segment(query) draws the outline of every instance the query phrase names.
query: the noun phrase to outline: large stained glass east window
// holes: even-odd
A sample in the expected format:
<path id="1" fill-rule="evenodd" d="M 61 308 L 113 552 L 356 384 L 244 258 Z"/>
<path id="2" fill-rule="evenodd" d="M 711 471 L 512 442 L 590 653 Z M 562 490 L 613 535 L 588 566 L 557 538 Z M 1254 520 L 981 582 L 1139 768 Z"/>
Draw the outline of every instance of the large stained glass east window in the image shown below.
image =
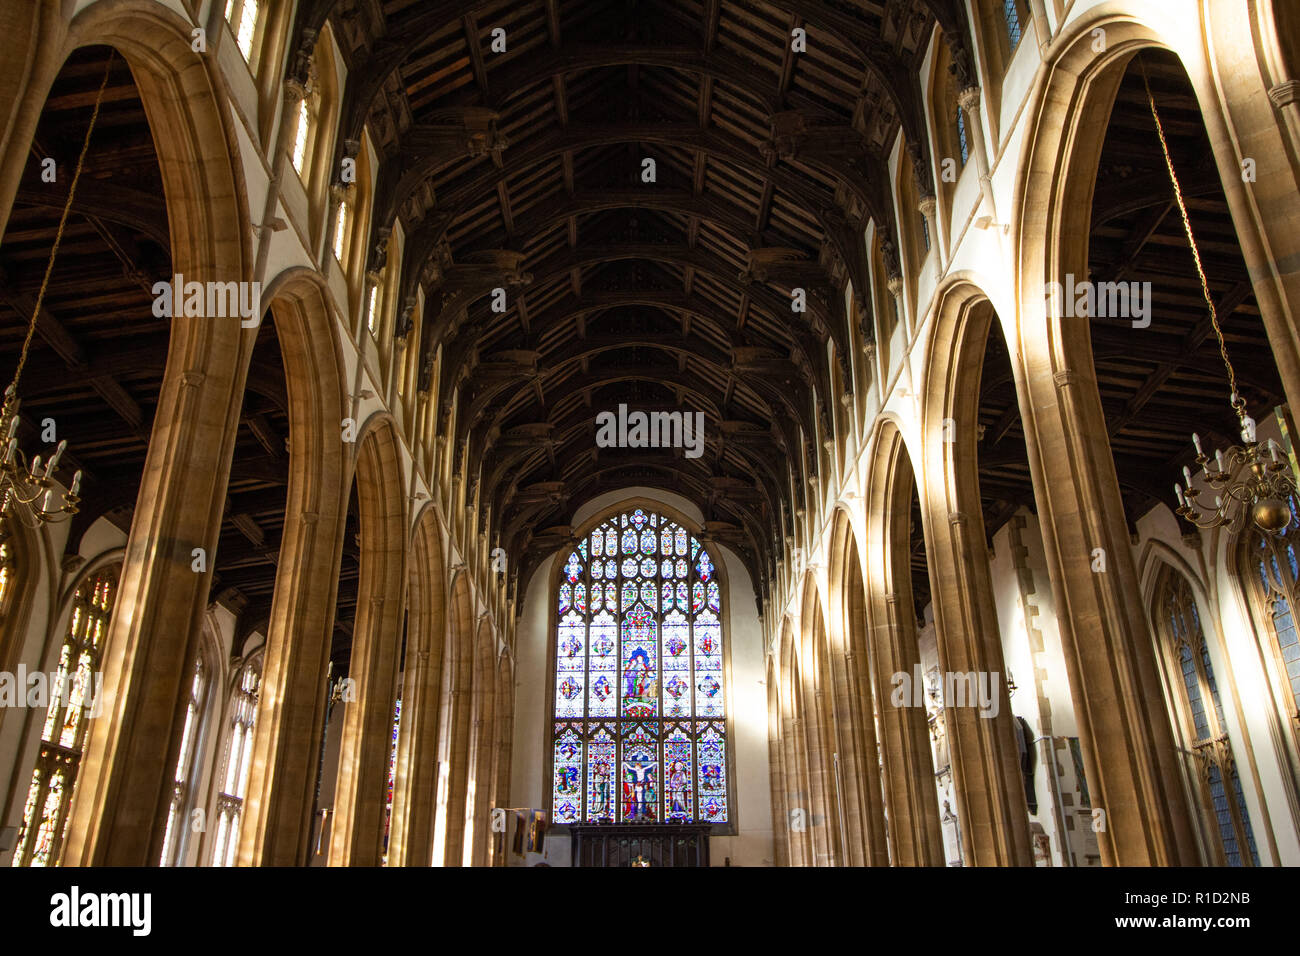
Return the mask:
<path id="1" fill-rule="evenodd" d="M 725 690 L 721 594 L 713 559 L 696 538 L 678 524 L 654 512 L 638 509 L 609 518 L 588 534 L 564 562 L 558 589 L 554 698 L 552 821 L 557 824 L 580 823 L 728 822 Z"/>

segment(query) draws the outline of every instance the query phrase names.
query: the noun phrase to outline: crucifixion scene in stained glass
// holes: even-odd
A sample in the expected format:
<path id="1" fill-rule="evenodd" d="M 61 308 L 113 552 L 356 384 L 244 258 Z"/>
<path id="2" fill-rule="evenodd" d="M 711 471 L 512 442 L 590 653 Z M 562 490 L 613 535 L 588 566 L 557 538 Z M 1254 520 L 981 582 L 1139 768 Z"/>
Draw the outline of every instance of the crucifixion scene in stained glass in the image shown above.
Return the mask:
<path id="1" fill-rule="evenodd" d="M 661 515 L 638 509 L 611 517 L 589 533 L 566 559 L 558 589 L 554 707 L 553 819 L 557 823 L 600 822 L 724 822 L 728 821 L 725 684 L 720 590 L 710 553 L 685 528 Z"/>

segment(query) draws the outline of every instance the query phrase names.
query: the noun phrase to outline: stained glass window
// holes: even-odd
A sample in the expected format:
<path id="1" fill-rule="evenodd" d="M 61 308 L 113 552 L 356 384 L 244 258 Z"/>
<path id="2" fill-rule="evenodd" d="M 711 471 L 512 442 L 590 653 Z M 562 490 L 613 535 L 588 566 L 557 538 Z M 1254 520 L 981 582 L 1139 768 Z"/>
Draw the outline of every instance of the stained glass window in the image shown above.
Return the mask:
<path id="1" fill-rule="evenodd" d="M 260 15 L 260 0 L 227 0 L 225 11 L 225 18 L 235 32 L 237 44 L 245 60 L 252 64 L 254 46 Z"/>
<path id="2" fill-rule="evenodd" d="M 42 732 L 41 747 L 26 800 L 14 861 L 15 865 L 48 866 L 58 862 L 68 821 L 67 814 L 91 717 L 97 716 L 103 703 L 97 699 L 101 689 L 100 662 L 117 591 L 118 565 L 88 576 L 77 587 L 53 685 L 49 688 L 50 700 Z"/>
<path id="3" fill-rule="evenodd" d="M 240 679 L 232 698 L 228 724 L 229 734 L 224 765 L 219 778 L 221 782 L 217 800 L 216 836 L 211 866 L 233 866 L 237 852 L 239 829 L 252 756 L 254 727 L 261 676 L 261 655 L 246 663 L 240 674 Z"/>
<path id="4" fill-rule="evenodd" d="M 196 761 L 195 757 L 207 683 L 203 659 L 199 657 L 190 672 L 189 694 L 179 754 L 174 774 L 173 793 L 167 821 L 161 858 L 161 866 L 177 863 L 183 845 L 184 817 L 190 799 Z"/>
<path id="5" fill-rule="evenodd" d="M 346 248 L 347 234 L 350 224 L 350 209 L 347 200 L 340 200 L 336 211 L 335 228 L 333 242 L 333 250 L 335 258 L 341 263 L 343 263 Z"/>
<path id="6" fill-rule="evenodd" d="M 1247 807 L 1240 785 L 1232 747 L 1196 601 L 1186 577 L 1166 569 L 1159 596 L 1158 613 L 1167 652 L 1176 668 L 1174 694 L 1181 692 L 1181 707 L 1174 708 L 1183 715 L 1184 734 L 1190 746 L 1204 814 L 1218 835 L 1218 846 L 1212 849 L 1216 864 L 1233 866 L 1260 865 Z"/>
<path id="7" fill-rule="evenodd" d="M 299 102 L 293 146 L 292 160 L 294 168 L 300 175 L 303 171 L 306 157 L 311 120 L 311 107 L 309 103 L 309 97 L 304 96 Z"/>
<path id="8" fill-rule="evenodd" d="M 1011 50 L 1015 49 L 1020 41 L 1022 32 L 1020 17 L 1017 0 L 1003 0 L 1003 9 Z"/>
<path id="9" fill-rule="evenodd" d="M 1266 623 L 1279 682 L 1284 689 L 1293 729 L 1300 729 L 1300 637 L 1294 612 L 1296 600 L 1300 597 L 1300 509 L 1296 500 L 1291 499 L 1293 519 L 1282 535 L 1274 536 L 1256 530 L 1250 539 L 1247 550 L 1249 564 L 1247 572 L 1259 601 L 1257 609 Z"/>
<path id="10" fill-rule="evenodd" d="M 554 823 L 691 821 L 721 823 L 728 822 L 725 687 L 721 596 L 712 557 L 688 531 L 662 515 L 638 509 L 609 518 L 585 537 L 563 563 L 558 588 L 552 749 L 552 818 Z"/>

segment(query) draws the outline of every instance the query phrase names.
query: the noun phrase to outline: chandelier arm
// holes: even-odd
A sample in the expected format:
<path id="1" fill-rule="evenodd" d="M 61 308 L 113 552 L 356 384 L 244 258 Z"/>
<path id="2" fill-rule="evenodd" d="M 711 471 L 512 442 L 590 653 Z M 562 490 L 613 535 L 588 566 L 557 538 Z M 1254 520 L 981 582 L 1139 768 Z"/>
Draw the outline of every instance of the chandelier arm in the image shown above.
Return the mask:
<path id="1" fill-rule="evenodd" d="M 1244 504 L 1249 504 L 1254 496 L 1252 491 L 1249 485 L 1245 483 L 1239 483 L 1228 486 L 1225 490 L 1226 496 Z"/>

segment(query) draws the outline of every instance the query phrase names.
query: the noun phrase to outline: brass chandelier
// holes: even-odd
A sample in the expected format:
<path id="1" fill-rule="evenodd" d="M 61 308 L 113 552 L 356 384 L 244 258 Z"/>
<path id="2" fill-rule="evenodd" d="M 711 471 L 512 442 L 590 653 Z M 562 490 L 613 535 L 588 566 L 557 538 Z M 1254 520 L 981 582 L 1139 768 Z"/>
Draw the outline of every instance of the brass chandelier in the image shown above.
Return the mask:
<path id="1" fill-rule="evenodd" d="M 1213 458 L 1203 451 L 1198 433 L 1191 435 L 1202 482 L 1213 495 L 1213 506 L 1201 500 L 1204 490 L 1195 486 L 1190 468 L 1183 467 L 1184 483 L 1174 483 L 1179 506 L 1175 513 L 1202 529 L 1225 527 L 1234 534 L 1243 530 L 1249 520 L 1268 534 L 1280 534 L 1290 525 L 1292 514 L 1289 500 L 1297 489 L 1287 459 L 1279 456 L 1276 443 L 1271 439 L 1263 446 L 1257 439 L 1255 420 L 1247 413 L 1245 400 L 1240 394 L 1185 203 L 1143 63 L 1142 70 L 1146 94 L 1177 203 L 1228 380 L 1229 403 L 1240 424 L 1241 444 L 1215 451 Z"/>
<path id="2" fill-rule="evenodd" d="M 0 427 L 6 427 L 4 456 L 0 461 L 0 515 L 16 517 L 29 527 L 66 520 L 78 511 L 82 472 L 77 470 L 67 491 L 60 496 L 55 487 L 55 471 L 67 445 L 66 439 L 59 442 L 55 452 L 43 466 L 39 454 L 29 461 L 19 448 L 17 434 L 20 424 L 18 389 L 74 198 L 115 56 L 110 53 L 100 85 L 40 288 L 27 329 L 12 382 L 5 391 L 3 405 L 0 409 Z"/>

